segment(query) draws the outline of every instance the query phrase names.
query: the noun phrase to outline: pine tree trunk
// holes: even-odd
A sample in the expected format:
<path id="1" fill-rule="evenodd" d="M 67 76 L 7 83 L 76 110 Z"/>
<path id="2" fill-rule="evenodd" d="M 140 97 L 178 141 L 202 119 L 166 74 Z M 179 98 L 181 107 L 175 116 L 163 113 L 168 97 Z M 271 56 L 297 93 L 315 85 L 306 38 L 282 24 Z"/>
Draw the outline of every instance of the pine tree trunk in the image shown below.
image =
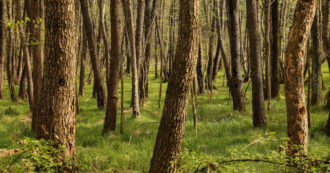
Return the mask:
<path id="1" fill-rule="evenodd" d="M 112 16 L 110 17 L 111 23 L 111 44 L 110 57 L 110 61 L 109 80 L 107 89 L 108 93 L 108 98 L 105 121 L 104 120 L 104 125 L 103 132 L 105 132 L 114 131 L 116 127 L 117 107 L 118 101 L 118 86 L 120 74 L 121 49 L 121 29 L 120 0 L 111 0 L 110 15 Z"/>
<path id="2" fill-rule="evenodd" d="M 229 23 L 228 28 L 230 37 L 231 57 L 231 79 L 230 81 L 232 89 L 233 105 L 233 109 L 236 110 L 241 111 L 241 112 L 245 111 L 245 106 L 244 97 L 242 91 L 242 77 L 241 70 L 240 55 L 239 26 L 239 0 L 229 0 L 227 1 L 229 16 Z"/>
<path id="3" fill-rule="evenodd" d="M 40 118 L 38 122 L 41 128 L 36 130 L 38 139 L 50 139 L 54 141 L 54 147 L 63 146 L 65 150 L 64 154 L 70 158 L 75 159 L 76 150 L 75 146 L 76 110 L 76 79 L 77 43 L 78 37 L 77 30 L 78 24 L 76 19 L 77 13 L 74 7 L 78 5 L 75 0 L 58 0 L 56 1 L 46 1 L 45 32 L 45 57 L 44 78 L 40 95 L 42 99 L 39 100 L 37 113 Z M 68 168 L 67 172 L 77 172 L 72 168 Z"/>
<path id="4" fill-rule="evenodd" d="M 176 53 L 166 95 L 162 118 L 160 123 L 153 155 L 149 172 L 152 173 L 156 173 L 175 172 L 177 159 L 180 152 L 184 130 L 189 98 L 189 94 L 190 94 L 195 71 L 198 53 L 199 36 L 200 30 L 199 8 L 200 2 L 199 0 L 179 0 L 180 4 L 179 21 L 180 21 L 178 39 Z"/>
<path id="5" fill-rule="evenodd" d="M 308 125 L 306 108 L 305 99 L 304 87 L 303 68 L 303 64 L 305 52 L 306 45 L 310 32 L 315 13 L 315 10 L 317 6 L 318 0 L 307 1 L 303 0 L 298 0 L 294 16 L 292 25 L 289 33 L 288 42 L 285 58 L 285 92 L 286 100 L 287 120 L 288 136 L 290 140 L 288 144 L 289 147 L 288 154 L 293 156 L 295 153 L 300 152 L 294 149 L 294 145 L 302 147 L 303 152 L 307 152 L 308 138 Z"/>

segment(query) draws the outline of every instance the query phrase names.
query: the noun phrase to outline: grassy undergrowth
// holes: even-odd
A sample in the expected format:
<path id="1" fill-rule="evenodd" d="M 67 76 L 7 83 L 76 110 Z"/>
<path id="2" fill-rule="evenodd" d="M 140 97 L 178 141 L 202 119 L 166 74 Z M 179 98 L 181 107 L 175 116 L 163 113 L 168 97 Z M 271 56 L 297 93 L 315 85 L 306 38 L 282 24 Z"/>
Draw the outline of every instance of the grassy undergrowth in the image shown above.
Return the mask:
<path id="1" fill-rule="evenodd" d="M 278 151 L 287 135 L 286 128 L 286 111 L 283 87 L 281 84 L 281 99 L 271 100 L 271 111 L 266 113 L 269 126 L 266 130 L 253 128 L 252 121 L 252 112 L 251 85 L 247 91 L 246 98 L 246 112 L 242 114 L 232 111 L 232 102 L 229 96 L 227 87 L 223 87 L 223 70 L 218 75 L 216 86 L 217 90 L 213 91 L 211 103 L 208 103 L 208 93 L 198 96 L 198 130 L 197 134 L 193 128 L 192 109 L 191 104 L 189 107 L 185 133 L 183 141 L 184 158 L 198 156 L 201 161 L 204 159 L 213 160 L 220 158 L 269 157 Z M 119 130 L 105 136 L 101 134 L 105 115 L 105 111 L 98 110 L 96 100 L 92 97 L 92 85 L 85 84 L 85 96 L 79 98 L 80 113 L 77 117 L 76 141 L 80 172 L 147 172 L 152 154 L 161 114 L 158 104 L 159 80 L 154 78 L 154 72 L 152 67 L 149 78 L 149 100 L 141 107 L 141 119 L 132 119 L 130 106 L 131 90 L 131 78 L 126 75 L 124 87 L 124 108 L 125 112 L 124 125 L 124 133 L 120 135 Z M 26 137 L 33 137 L 30 127 L 31 122 L 28 102 L 22 99 L 17 103 L 11 103 L 7 82 L 4 83 L 4 99 L 0 100 L 0 149 L 10 149 L 17 148 L 19 141 Z M 323 105 L 311 108 L 312 126 L 310 130 L 309 153 L 321 159 L 330 158 L 330 139 L 326 134 L 324 130 L 328 116 L 328 112 Z M 265 163 L 241 163 L 230 165 L 237 172 L 278 172 L 283 168 Z M 326 85 L 330 88 L 330 75 L 325 64 L 323 70 L 323 78 Z M 165 89 L 163 89 L 162 98 L 162 106 L 165 96 Z M 324 96 L 327 90 L 322 90 Z M 117 126 L 119 127 L 119 113 Z M 246 82 L 244 88 L 248 87 Z M 166 88 L 167 84 L 162 85 Z M 191 165 L 196 167 L 199 165 Z"/>

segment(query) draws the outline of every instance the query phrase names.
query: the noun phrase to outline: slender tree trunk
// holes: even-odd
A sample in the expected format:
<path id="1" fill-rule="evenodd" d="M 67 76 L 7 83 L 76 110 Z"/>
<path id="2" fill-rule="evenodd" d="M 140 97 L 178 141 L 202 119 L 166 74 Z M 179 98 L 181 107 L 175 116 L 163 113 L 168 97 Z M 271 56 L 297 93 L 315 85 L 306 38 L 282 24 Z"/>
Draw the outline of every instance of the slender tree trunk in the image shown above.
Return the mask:
<path id="1" fill-rule="evenodd" d="M 321 61 L 322 57 L 321 56 L 321 40 L 319 20 L 319 7 L 318 5 L 316 12 L 312 26 L 311 36 L 312 40 L 312 75 L 310 76 L 312 81 L 312 86 L 311 90 L 312 94 L 311 99 L 311 105 L 317 105 L 321 103 L 322 84 L 321 71 L 322 62 Z"/>
<path id="2" fill-rule="evenodd" d="M 271 5 L 272 21 L 272 37 L 273 41 L 272 43 L 272 47 L 271 52 L 272 50 L 271 65 L 271 97 L 274 98 L 279 98 L 280 94 L 280 89 L 279 62 L 280 53 L 279 46 L 280 42 L 279 41 L 279 28 L 280 30 L 279 23 L 279 16 L 278 12 L 279 8 L 279 0 L 274 0 Z"/>
<path id="3" fill-rule="evenodd" d="M 85 29 L 81 29 L 83 30 L 82 43 L 83 41 L 82 46 L 81 60 L 80 65 L 80 78 L 79 83 L 80 81 L 79 88 L 79 94 L 80 96 L 84 96 L 85 77 L 86 62 L 87 52 L 88 41 L 87 41 Z"/>
<path id="4" fill-rule="evenodd" d="M 267 105 L 268 111 L 270 111 L 271 95 L 271 58 L 270 60 L 271 55 L 271 51 L 270 36 L 270 24 L 271 0 L 266 0 L 264 1 L 265 15 L 264 21 L 265 25 L 265 63 L 266 69 L 265 67 L 266 73 L 266 98 L 268 99 L 268 103 Z"/>
<path id="5" fill-rule="evenodd" d="M 22 75 L 19 86 L 19 90 L 18 97 L 23 98 L 21 99 L 26 99 L 27 97 L 27 93 L 26 89 L 27 85 L 26 68 L 24 66 L 23 69 Z"/>
<path id="6" fill-rule="evenodd" d="M 2 89 L 3 89 L 4 72 L 5 54 L 5 49 L 6 31 L 6 9 L 6 4 L 4 0 L 2 0 L 0 3 L 0 99 L 4 98 L 3 97 Z"/>
<path id="7" fill-rule="evenodd" d="M 293 146 L 301 146 L 303 152 L 307 152 L 308 140 L 308 125 L 306 108 L 305 99 L 304 87 L 303 68 L 303 63 L 306 45 L 309 36 L 317 5 L 318 1 L 316 0 L 308 1 L 302 0 L 298 0 L 294 16 L 293 21 L 289 34 L 288 43 L 286 51 L 285 60 L 285 92 L 286 100 L 287 120 L 288 136 L 290 140 L 288 144 L 289 147 L 288 154 L 293 156 L 295 153 L 299 152 Z"/>
<path id="8" fill-rule="evenodd" d="M 180 6 L 179 19 L 180 23 L 176 53 L 171 74 L 168 85 L 163 114 L 157 136 L 156 142 L 149 172 L 165 173 L 166 172 L 175 172 L 177 159 L 180 151 L 184 130 L 189 98 L 189 94 L 190 94 L 197 61 L 198 52 L 199 36 L 200 31 L 199 28 L 200 24 L 199 17 L 199 10 L 200 0 L 180 0 Z"/>
<path id="9" fill-rule="evenodd" d="M 330 136 L 330 90 L 327 95 L 328 96 L 327 99 L 327 106 L 329 111 L 329 115 L 326 127 L 327 134 Z"/>
<path id="10" fill-rule="evenodd" d="M 239 0 L 229 0 L 227 1 L 229 16 L 229 23 L 228 28 L 230 36 L 231 58 L 231 72 L 231 77 L 230 84 L 232 88 L 233 106 L 234 110 L 237 110 L 242 112 L 245 111 L 245 106 L 244 97 L 242 91 L 242 77 L 241 70 L 240 55 L 239 26 Z"/>
<path id="11" fill-rule="evenodd" d="M 203 94 L 205 91 L 204 75 L 203 72 L 203 58 L 202 45 L 202 41 L 200 41 L 199 46 L 198 52 L 197 67 L 197 76 L 198 82 L 199 94 Z"/>
<path id="12" fill-rule="evenodd" d="M 76 45 L 78 40 L 76 15 L 78 15 L 74 7 L 78 5 L 75 0 L 59 0 L 57 1 L 46 1 L 46 10 L 47 12 L 45 18 L 46 23 L 45 42 L 45 60 L 44 77 L 41 92 L 41 98 L 38 104 L 38 115 L 41 119 L 38 121 L 41 125 L 37 132 L 37 139 L 50 139 L 54 141 L 54 147 L 63 146 L 65 150 L 64 154 L 70 158 L 75 159 L 76 150 L 75 146 L 76 110 L 76 64 L 77 58 Z M 66 168 L 68 172 L 76 172 L 76 170 L 71 167 L 70 168 Z"/>
<path id="13" fill-rule="evenodd" d="M 249 34 L 249 42 L 251 58 L 252 86 L 252 93 L 253 119 L 253 123 L 254 127 L 266 127 L 267 125 L 266 117 L 265 113 L 264 100 L 263 85 L 262 72 L 261 55 L 260 57 L 261 46 L 260 42 L 261 34 L 259 25 L 258 20 L 257 2 L 254 0 L 246 0 L 247 18 L 247 23 Z"/>
<path id="14" fill-rule="evenodd" d="M 121 0 L 124 1 L 122 5 L 123 5 L 125 16 L 125 20 L 129 39 L 130 43 L 131 55 L 132 77 L 132 100 L 133 106 L 132 104 L 133 110 L 133 117 L 137 117 L 136 118 L 140 117 L 139 99 L 138 76 L 136 53 L 135 38 L 133 20 L 133 14 L 131 0 Z"/>
<path id="15" fill-rule="evenodd" d="M 120 74 L 121 54 L 121 23 L 120 6 L 121 8 L 120 0 L 111 0 L 110 15 L 112 16 L 110 17 L 111 23 L 111 44 L 110 57 L 110 61 L 109 80 L 107 89 L 108 93 L 108 98 L 105 121 L 104 120 L 104 125 L 103 132 L 105 132 L 114 131 L 116 127 L 117 107 L 118 99 L 118 86 Z"/>
<path id="16" fill-rule="evenodd" d="M 330 11 L 330 1 L 328 0 L 323 0 L 322 14 L 323 18 L 322 27 L 322 34 L 323 46 L 326 58 L 328 62 L 328 69 L 330 73 L 330 42 L 329 29 Z"/>
<path id="17" fill-rule="evenodd" d="M 88 10 L 87 1 L 88 0 L 80 0 L 81 10 L 83 18 L 83 25 L 84 25 L 88 41 L 89 48 L 92 66 L 96 88 L 97 96 L 97 101 L 99 110 L 104 108 L 106 103 L 106 99 L 104 85 L 103 81 L 102 72 L 100 68 L 100 64 L 99 60 L 97 56 L 97 48 L 94 33 L 93 28 L 89 14 Z"/>

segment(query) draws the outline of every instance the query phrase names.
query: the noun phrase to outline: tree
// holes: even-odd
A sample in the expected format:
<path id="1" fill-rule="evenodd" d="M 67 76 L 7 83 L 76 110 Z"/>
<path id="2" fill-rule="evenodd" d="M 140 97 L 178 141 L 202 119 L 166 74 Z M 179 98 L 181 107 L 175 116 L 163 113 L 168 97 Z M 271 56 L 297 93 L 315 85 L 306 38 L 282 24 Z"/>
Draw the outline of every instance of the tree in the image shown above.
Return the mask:
<path id="1" fill-rule="evenodd" d="M 288 154 L 293 155 L 299 151 L 293 148 L 295 145 L 302 146 L 304 152 L 307 152 L 308 138 L 308 125 L 306 108 L 305 99 L 304 87 L 303 66 L 304 57 L 306 45 L 310 32 L 315 13 L 315 11 L 318 1 L 316 0 L 307 1 L 303 0 L 298 0 L 295 11 L 292 25 L 289 34 L 285 57 L 285 90 L 287 117 L 287 122 L 288 136 L 290 140 L 288 144 Z"/>
<path id="2" fill-rule="evenodd" d="M 230 84 L 232 88 L 231 93 L 231 94 L 233 98 L 233 106 L 234 110 L 243 111 L 245 110 L 244 95 L 243 97 L 242 88 L 242 77 L 241 73 L 240 52 L 240 44 L 239 37 L 240 39 L 239 24 L 239 0 L 229 0 L 227 1 L 229 17 L 228 15 L 229 21 L 228 27 L 230 40 L 231 63 L 231 77 Z"/>
<path id="3" fill-rule="evenodd" d="M 311 36 L 312 42 L 312 58 L 311 56 L 312 62 L 312 75 L 310 76 L 312 84 L 311 85 L 311 104 L 313 105 L 317 105 L 321 103 L 322 97 L 321 99 L 322 89 L 321 68 L 322 64 L 321 49 L 321 42 L 319 18 L 320 18 L 319 11 L 319 5 L 318 5 L 315 16 L 313 21 L 312 28 Z"/>
<path id="4" fill-rule="evenodd" d="M 168 84 L 163 112 L 157 136 L 156 142 L 149 172 L 174 172 L 176 167 L 176 163 L 182 142 L 188 105 L 189 97 L 196 68 L 197 61 L 200 29 L 199 9 L 200 1 L 198 0 L 180 0 L 179 3 L 180 7 L 179 16 L 179 22 L 180 20 L 177 45 L 175 57 L 171 74 Z"/>
<path id="5" fill-rule="evenodd" d="M 4 98 L 3 97 L 2 91 L 3 85 L 4 73 L 4 69 L 5 47 L 5 43 L 6 37 L 5 39 L 6 33 L 6 17 L 5 13 L 6 13 L 5 9 L 6 5 L 5 1 L 1 1 L 0 4 L 0 99 Z"/>
<path id="6" fill-rule="evenodd" d="M 85 29 L 82 29 L 82 43 L 83 41 L 82 46 L 81 60 L 80 65 L 80 71 L 79 88 L 79 95 L 83 96 L 84 94 L 85 77 L 86 61 L 87 53 L 87 49 L 88 43 L 87 41 Z"/>
<path id="7" fill-rule="evenodd" d="M 121 28 L 120 7 L 121 7 L 120 0 L 111 0 L 111 4 L 110 11 L 111 16 L 110 21 L 111 19 L 111 40 L 110 61 L 110 65 L 109 80 L 107 89 L 108 93 L 108 98 L 105 121 L 104 123 L 104 127 L 103 131 L 106 132 L 115 130 L 116 126 L 117 109 L 118 97 L 118 85 L 120 74 L 121 52 Z"/>
<path id="8" fill-rule="evenodd" d="M 280 48 L 279 43 L 280 45 L 279 38 L 279 0 L 275 0 L 271 2 L 272 24 L 272 36 L 273 40 L 272 42 L 272 46 L 271 71 L 271 97 L 274 98 L 279 98 L 280 94 L 280 83 L 279 66 Z"/>
<path id="9" fill-rule="evenodd" d="M 132 97 L 133 117 L 140 117 L 139 99 L 138 76 L 136 53 L 135 41 L 134 32 L 133 18 L 133 14 L 131 0 L 122 0 L 125 16 L 125 21 L 129 39 L 130 43 L 131 56 L 132 76 Z"/>
<path id="10" fill-rule="evenodd" d="M 42 99 L 39 100 L 37 112 L 39 118 L 38 122 L 41 128 L 36 131 L 38 139 L 50 139 L 54 141 L 54 147 L 61 145 L 65 147 L 65 155 L 74 158 L 76 151 L 75 145 L 76 111 L 76 68 L 77 54 L 76 45 L 78 40 L 76 15 L 78 15 L 75 9 L 76 5 L 78 5 L 75 0 L 59 0 L 55 1 L 46 1 L 45 32 L 45 58 L 44 76 L 40 95 Z M 71 170 L 67 172 L 75 172 Z"/>
<path id="11" fill-rule="evenodd" d="M 105 91 L 104 86 L 102 74 L 102 69 L 100 69 L 100 63 L 98 58 L 97 57 L 97 48 L 94 33 L 93 28 L 89 14 L 88 10 L 87 1 L 88 0 L 80 0 L 81 10 L 83 18 L 83 25 L 84 25 L 88 41 L 89 48 L 92 66 L 93 71 L 95 80 L 95 87 L 97 94 L 97 100 L 98 108 L 102 109 L 105 107 L 106 101 Z"/>
<path id="12" fill-rule="evenodd" d="M 256 127 L 263 127 L 267 126 L 266 116 L 265 115 L 264 98 L 263 85 L 262 72 L 263 68 L 262 67 L 261 58 L 260 54 L 261 48 L 260 40 L 261 36 L 260 28 L 258 23 L 257 2 L 253 0 L 246 0 L 247 18 L 247 23 L 249 34 L 249 41 L 251 62 L 252 82 L 252 94 L 253 116 L 253 125 Z"/>

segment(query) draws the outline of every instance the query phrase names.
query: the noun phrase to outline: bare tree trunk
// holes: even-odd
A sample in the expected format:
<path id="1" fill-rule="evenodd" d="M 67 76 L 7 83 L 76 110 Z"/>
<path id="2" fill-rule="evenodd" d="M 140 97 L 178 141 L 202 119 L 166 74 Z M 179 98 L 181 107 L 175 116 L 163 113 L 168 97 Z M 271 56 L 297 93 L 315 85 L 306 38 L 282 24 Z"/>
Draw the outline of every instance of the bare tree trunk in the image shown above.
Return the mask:
<path id="1" fill-rule="evenodd" d="M 231 73 L 232 71 L 231 76 L 230 84 L 232 88 L 233 106 L 234 110 L 237 110 L 243 112 L 245 111 L 245 106 L 244 97 L 242 91 L 242 77 L 241 70 L 240 55 L 239 26 L 239 0 L 229 0 L 227 1 L 229 16 L 229 23 L 228 28 L 230 36 L 231 58 Z"/>
<path id="2" fill-rule="evenodd" d="M 136 118 L 140 117 L 139 98 L 138 74 L 136 54 L 135 39 L 134 29 L 133 20 L 133 14 L 131 0 L 121 0 L 125 2 L 122 3 L 124 9 L 126 26 L 130 43 L 131 55 L 132 76 L 132 93 L 133 113 L 133 117 L 137 117 Z"/>
<path id="3" fill-rule="evenodd" d="M 37 139 L 50 139 L 54 141 L 54 147 L 63 146 L 65 149 L 64 155 L 75 160 L 76 148 L 75 149 L 76 107 L 76 67 L 77 55 L 76 53 L 78 36 L 77 31 L 77 25 L 76 15 L 78 15 L 74 7 L 78 5 L 75 0 L 59 0 L 57 1 L 46 1 L 46 10 L 47 12 L 45 17 L 46 21 L 45 44 L 45 63 L 43 85 L 40 96 L 44 99 L 39 100 L 37 113 L 40 118 L 38 122 L 41 128 L 37 131 Z M 67 172 L 78 172 L 73 167 L 66 168 Z"/>
<path id="4" fill-rule="evenodd" d="M 330 12 L 330 1 L 328 0 L 323 0 L 322 15 L 323 16 L 322 31 L 323 32 L 322 34 L 323 46 L 324 50 L 328 63 L 328 69 L 330 73 L 330 40 L 329 31 L 328 26 L 329 28 Z"/>
<path id="5" fill-rule="evenodd" d="M 100 63 L 98 58 L 97 55 L 97 49 L 93 28 L 89 14 L 88 10 L 87 1 L 88 0 L 80 0 L 81 10 L 83 18 L 83 25 L 84 25 L 88 41 L 89 48 L 92 66 L 96 88 L 97 96 L 98 109 L 102 109 L 105 107 L 106 101 L 105 91 L 104 86 L 102 74 L 100 67 Z"/>
<path id="6" fill-rule="evenodd" d="M 298 0 L 292 24 L 289 35 L 288 43 L 286 51 L 285 60 L 285 90 L 287 114 L 287 120 L 288 136 L 290 140 L 288 144 L 288 154 L 293 156 L 294 154 L 300 152 L 295 149 L 294 145 L 295 146 L 301 146 L 303 152 L 307 152 L 308 140 L 308 125 L 306 108 L 305 99 L 304 87 L 303 68 L 303 63 L 306 45 L 310 32 L 318 1 L 319 0 L 306 1 L 302 0 Z"/>
<path id="7" fill-rule="evenodd" d="M 85 77 L 86 62 L 87 52 L 88 41 L 87 41 L 85 29 L 81 29 L 83 30 L 82 33 L 83 34 L 82 39 L 82 51 L 81 55 L 80 70 L 80 78 L 79 83 L 80 81 L 79 88 L 79 95 L 83 96 L 84 94 Z"/>
<path id="8" fill-rule="evenodd" d="M 266 127 L 267 125 L 266 117 L 265 112 L 264 100 L 263 85 L 262 72 L 261 55 L 260 57 L 261 46 L 260 42 L 261 34 L 259 25 L 258 20 L 257 2 L 254 0 L 246 0 L 247 18 L 247 23 L 249 34 L 249 44 L 251 52 L 251 56 L 252 88 L 253 119 L 253 123 L 254 127 Z"/>
<path id="9" fill-rule="evenodd" d="M 279 23 L 279 16 L 278 12 L 279 6 L 279 0 L 276 0 L 271 2 L 271 10 L 270 8 L 272 15 L 272 38 L 273 42 L 272 43 L 272 47 L 271 52 L 272 50 L 271 64 L 271 97 L 274 98 L 278 98 L 280 97 L 280 93 L 279 64 L 279 59 L 280 55 L 279 51 L 279 43 L 280 45 L 279 38 L 279 28 L 280 30 Z"/>
<path id="10" fill-rule="evenodd" d="M 266 73 L 266 98 L 268 99 L 268 103 L 267 105 L 268 111 L 270 111 L 271 95 L 271 61 L 270 57 L 271 53 L 270 34 L 270 24 L 271 0 L 266 0 L 264 1 L 265 15 L 264 21 L 265 25 L 265 63 L 266 69 L 265 67 Z"/>
<path id="11" fill-rule="evenodd" d="M 176 163 L 180 151 L 184 130 L 189 98 L 197 61 L 200 28 L 199 10 L 200 0 L 180 0 L 180 6 L 179 19 L 180 23 L 176 53 L 171 74 L 168 85 L 163 114 L 157 136 L 156 142 L 149 172 L 151 173 L 158 172 L 156 173 L 175 172 L 177 161 Z"/>
<path id="12" fill-rule="evenodd" d="M 199 94 L 203 94 L 205 91 L 204 75 L 203 72 L 203 60 L 202 45 L 202 41 L 200 41 L 199 46 L 198 52 L 197 67 L 197 76 L 198 82 Z"/>
<path id="13" fill-rule="evenodd" d="M 111 42 L 110 59 L 109 80 L 107 89 L 108 93 L 108 98 L 105 121 L 104 120 L 104 125 L 103 132 L 105 132 L 114 131 L 116 127 L 117 109 L 118 97 L 118 86 L 120 74 L 121 54 L 121 23 L 120 6 L 121 8 L 120 0 L 111 0 L 110 15 L 112 16 L 110 17 L 111 23 Z"/>
<path id="14" fill-rule="evenodd" d="M 6 5 L 5 1 L 2 0 L 0 3 L 0 99 L 4 98 L 3 97 L 2 89 L 3 89 L 4 72 L 5 54 L 5 49 L 6 31 Z"/>

